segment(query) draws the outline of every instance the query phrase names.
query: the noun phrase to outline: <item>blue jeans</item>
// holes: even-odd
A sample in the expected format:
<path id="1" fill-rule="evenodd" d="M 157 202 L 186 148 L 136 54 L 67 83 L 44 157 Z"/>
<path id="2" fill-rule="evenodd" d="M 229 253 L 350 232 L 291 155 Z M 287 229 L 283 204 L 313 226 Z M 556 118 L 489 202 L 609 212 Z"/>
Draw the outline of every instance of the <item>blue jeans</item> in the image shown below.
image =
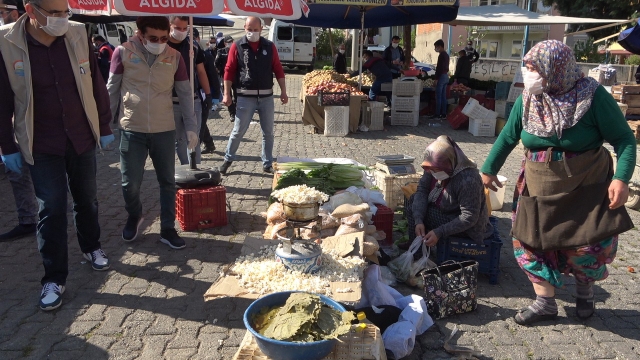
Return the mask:
<path id="1" fill-rule="evenodd" d="M 263 166 L 271 166 L 273 162 L 274 128 L 274 101 L 273 96 L 260 98 L 256 97 L 242 96 L 238 96 L 237 101 L 234 127 L 230 136 L 226 150 L 225 161 L 229 162 L 234 161 L 238 147 L 249 126 L 254 113 L 258 111 L 262 133 L 262 157 Z"/>
<path id="2" fill-rule="evenodd" d="M 122 179 L 122 187 L 126 210 L 130 216 L 138 217 L 142 215 L 142 204 L 140 200 L 140 193 L 147 156 L 151 158 L 160 189 L 161 225 L 161 230 L 175 229 L 175 200 L 176 196 L 175 177 L 175 157 L 174 153 L 175 131 L 156 133 L 144 133 L 121 130 L 120 147 L 120 160 Z"/>
<path id="3" fill-rule="evenodd" d="M 384 83 L 392 82 L 394 80 L 392 79 L 376 79 L 373 83 L 370 89 L 369 94 L 369 100 L 374 101 L 376 101 L 377 96 L 381 94 L 382 93 L 381 86 Z"/>
<path id="4" fill-rule="evenodd" d="M 435 91 L 436 105 L 436 109 L 435 116 L 447 116 L 447 105 L 446 88 L 449 82 L 449 78 L 447 74 L 443 74 L 436 80 L 438 80 Z"/>
<path id="5" fill-rule="evenodd" d="M 23 159 L 23 164 L 20 175 L 7 169 L 4 170 L 11 185 L 18 215 L 18 222 L 20 225 L 37 224 L 38 220 L 38 203 L 35 195 L 34 188 L 29 169 L 29 167 Z"/>
<path id="6" fill-rule="evenodd" d="M 182 165 L 186 165 L 189 164 L 190 160 L 187 147 L 188 143 L 188 139 L 186 133 L 182 116 L 182 112 L 180 106 L 176 104 L 173 105 L 174 114 L 174 118 L 176 125 L 175 135 L 176 137 L 175 149 L 179 160 Z M 197 136 L 201 127 L 202 117 L 202 104 L 200 99 L 194 99 L 194 109 L 197 126 L 195 131 Z M 200 165 L 201 159 L 201 150 L 199 145 L 194 149 L 196 152 L 196 163 Z"/>
<path id="7" fill-rule="evenodd" d="M 82 154 L 77 154 L 72 145 L 68 144 L 65 156 L 37 153 L 33 154 L 34 164 L 29 166 L 36 196 L 39 206 L 39 221 L 37 227 L 37 239 L 45 270 L 45 274 L 41 281 L 43 285 L 48 282 L 54 282 L 60 285 L 64 285 L 68 274 L 67 215 L 67 191 L 71 193 L 73 200 L 73 213 L 76 232 L 81 251 L 86 254 L 100 248 L 100 228 L 98 220 L 98 208 L 96 180 L 96 151 L 93 149 Z"/>

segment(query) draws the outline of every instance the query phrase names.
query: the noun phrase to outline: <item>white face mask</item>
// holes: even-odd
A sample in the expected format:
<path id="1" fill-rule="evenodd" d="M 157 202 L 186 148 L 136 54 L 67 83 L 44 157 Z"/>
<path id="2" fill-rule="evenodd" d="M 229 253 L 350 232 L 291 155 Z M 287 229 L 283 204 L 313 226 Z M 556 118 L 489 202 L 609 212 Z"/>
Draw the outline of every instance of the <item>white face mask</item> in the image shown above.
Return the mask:
<path id="1" fill-rule="evenodd" d="M 258 32 L 246 32 L 246 36 L 248 41 L 251 42 L 255 42 L 259 41 L 260 35 L 260 33 Z"/>
<path id="2" fill-rule="evenodd" d="M 430 170 L 431 173 L 434 178 L 439 181 L 443 181 L 449 178 L 449 176 L 446 172 L 442 171 L 438 172 L 433 172 L 435 171 Z"/>
<path id="3" fill-rule="evenodd" d="M 174 28 L 173 27 L 170 34 L 175 40 L 182 41 L 187 38 L 188 32 L 186 31 L 181 31 Z"/>
<path id="4" fill-rule="evenodd" d="M 539 95 L 543 93 L 543 82 L 544 80 L 539 73 L 523 68 L 523 72 L 524 86 L 531 94 L 535 95 Z"/>
<path id="5" fill-rule="evenodd" d="M 144 47 L 152 54 L 154 55 L 158 55 L 162 53 L 165 49 L 166 45 L 166 43 L 154 43 L 150 42 L 145 39 L 143 42 Z"/>
<path id="6" fill-rule="evenodd" d="M 399 45 L 399 43 L 392 43 L 392 47 L 395 48 L 397 48 Z"/>
<path id="7" fill-rule="evenodd" d="M 345 49 L 341 49 L 338 51 L 342 54 L 346 53 L 345 52 Z"/>
<path id="8" fill-rule="evenodd" d="M 58 17 L 46 16 L 47 24 L 43 27 L 40 23 L 40 28 L 46 33 L 51 36 L 57 37 L 65 34 L 68 30 L 68 25 L 69 25 L 67 17 Z M 40 10 L 34 7 L 34 9 L 40 13 L 41 15 L 45 16 Z"/>

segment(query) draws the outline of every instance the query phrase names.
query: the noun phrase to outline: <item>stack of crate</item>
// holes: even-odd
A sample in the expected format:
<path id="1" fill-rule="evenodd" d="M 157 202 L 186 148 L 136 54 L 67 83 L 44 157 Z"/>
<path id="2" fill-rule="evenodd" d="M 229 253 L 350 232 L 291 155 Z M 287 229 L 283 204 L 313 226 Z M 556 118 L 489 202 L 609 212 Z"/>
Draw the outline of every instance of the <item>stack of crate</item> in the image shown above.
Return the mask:
<path id="1" fill-rule="evenodd" d="M 403 78 L 399 79 L 394 79 L 392 86 L 392 102 L 391 125 L 408 126 L 418 126 L 420 108 L 420 94 L 422 91 L 423 85 L 421 80 L 414 78 Z"/>
<path id="2" fill-rule="evenodd" d="M 640 115 L 640 85 L 615 85 L 611 87 L 611 92 L 614 98 L 617 100 L 619 104 L 624 104 L 620 107 L 626 107 L 625 115 Z M 634 132 L 637 140 L 640 140 L 640 121 L 627 121 Z"/>

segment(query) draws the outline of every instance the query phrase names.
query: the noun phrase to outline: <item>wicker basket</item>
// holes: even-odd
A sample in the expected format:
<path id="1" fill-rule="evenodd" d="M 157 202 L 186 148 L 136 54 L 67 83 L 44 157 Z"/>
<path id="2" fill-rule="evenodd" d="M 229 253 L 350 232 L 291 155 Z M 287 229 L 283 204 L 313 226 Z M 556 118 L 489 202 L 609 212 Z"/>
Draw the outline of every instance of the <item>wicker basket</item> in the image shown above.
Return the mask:
<path id="1" fill-rule="evenodd" d="M 378 354 L 380 360 L 386 360 L 386 355 L 381 335 L 379 329 L 373 325 L 369 325 L 361 332 L 350 332 L 338 338 L 340 340 L 332 352 L 322 360 L 373 360 L 377 358 L 372 354 Z M 270 360 L 258 347 L 254 337 L 247 331 L 244 338 L 241 343 L 239 349 L 234 356 L 232 360 Z"/>

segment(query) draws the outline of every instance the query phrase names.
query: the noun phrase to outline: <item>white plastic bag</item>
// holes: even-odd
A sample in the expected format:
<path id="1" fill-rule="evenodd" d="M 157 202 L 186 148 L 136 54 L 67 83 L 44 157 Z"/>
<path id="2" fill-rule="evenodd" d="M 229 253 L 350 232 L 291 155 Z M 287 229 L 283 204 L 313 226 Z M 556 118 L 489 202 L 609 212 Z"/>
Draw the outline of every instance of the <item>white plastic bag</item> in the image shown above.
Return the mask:
<path id="1" fill-rule="evenodd" d="M 412 273 L 414 260 L 414 255 L 423 245 L 422 237 L 418 236 L 414 240 L 407 251 L 399 256 L 395 259 L 391 260 L 387 265 L 391 271 L 396 277 L 398 281 L 404 282 L 411 276 L 415 275 L 415 273 Z M 425 256 L 423 249 L 423 257 Z"/>
<path id="2" fill-rule="evenodd" d="M 339 206 L 344 204 L 359 205 L 363 203 L 362 199 L 358 195 L 354 193 L 345 191 L 341 193 L 331 196 L 328 202 L 324 204 L 325 208 L 330 208 L 329 213 L 333 212 Z"/>
<path id="3" fill-rule="evenodd" d="M 398 322 L 388 327 L 382 335 L 385 348 L 393 353 L 396 359 L 402 358 L 412 353 L 415 343 L 415 337 L 423 333 L 434 324 L 432 318 L 428 315 L 426 304 L 421 296 L 413 294 L 397 300 L 397 307 L 402 309 Z"/>
<path id="4" fill-rule="evenodd" d="M 403 297 L 398 291 L 385 284 L 382 280 L 379 266 L 374 264 L 369 266 L 365 271 L 362 287 L 362 296 L 356 308 L 361 308 L 371 306 L 376 306 L 389 305 L 396 306 L 396 301 Z"/>
<path id="5" fill-rule="evenodd" d="M 388 267 L 384 266 L 380 266 L 381 277 L 381 281 L 385 284 L 389 286 L 396 286 L 397 282 L 395 277 Z"/>
<path id="6" fill-rule="evenodd" d="M 377 207 L 373 204 L 380 204 L 386 206 L 387 204 L 382 193 L 380 191 L 372 190 L 364 188 L 360 188 L 352 186 L 348 188 L 347 187 L 346 191 L 357 195 L 363 200 L 361 201 L 368 203 L 370 207 L 372 214 L 375 215 L 377 211 Z"/>
<path id="7" fill-rule="evenodd" d="M 422 257 L 416 261 L 413 262 L 411 266 L 411 271 L 409 277 L 414 276 L 420 272 L 421 270 L 433 268 L 437 266 L 434 262 L 429 259 L 430 253 L 430 246 L 428 249 L 424 242 L 422 244 Z"/>

